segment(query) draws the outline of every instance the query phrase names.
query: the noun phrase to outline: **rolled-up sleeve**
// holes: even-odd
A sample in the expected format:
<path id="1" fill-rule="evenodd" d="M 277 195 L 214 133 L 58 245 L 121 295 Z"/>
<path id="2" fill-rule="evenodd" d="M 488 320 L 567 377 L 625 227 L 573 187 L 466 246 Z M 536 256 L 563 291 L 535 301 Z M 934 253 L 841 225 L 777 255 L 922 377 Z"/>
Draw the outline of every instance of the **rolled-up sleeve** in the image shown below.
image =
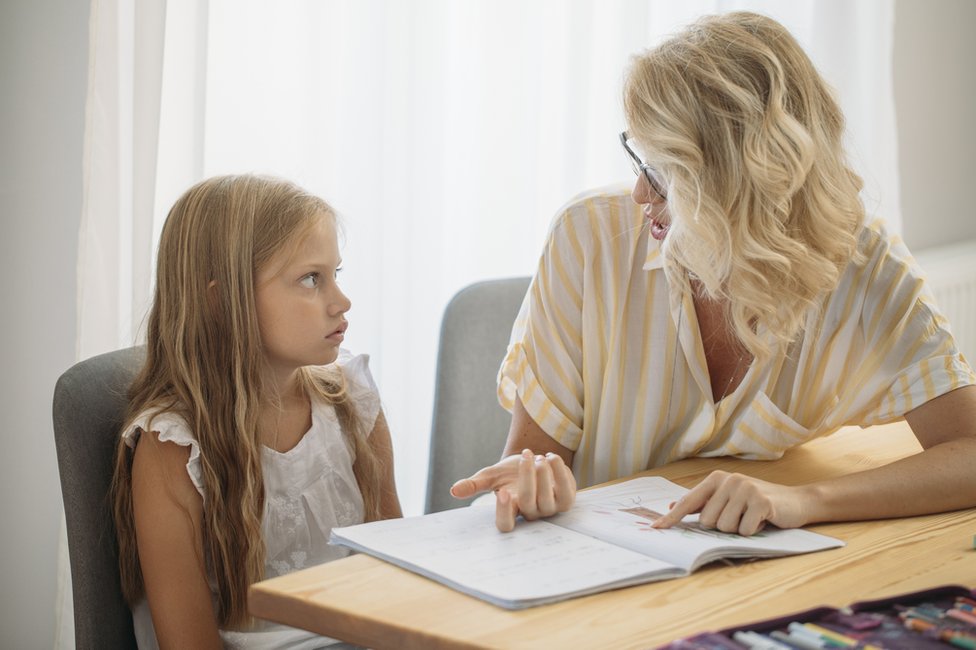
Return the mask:
<path id="1" fill-rule="evenodd" d="M 586 242 L 581 240 L 581 230 L 575 227 L 572 212 L 564 211 L 554 221 L 535 276 L 532 281 L 514 325 L 507 353 L 498 374 L 498 397 L 502 406 L 511 411 L 517 396 L 528 413 L 546 433 L 563 446 L 576 451 L 583 433 L 583 338 L 582 317 Z"/>

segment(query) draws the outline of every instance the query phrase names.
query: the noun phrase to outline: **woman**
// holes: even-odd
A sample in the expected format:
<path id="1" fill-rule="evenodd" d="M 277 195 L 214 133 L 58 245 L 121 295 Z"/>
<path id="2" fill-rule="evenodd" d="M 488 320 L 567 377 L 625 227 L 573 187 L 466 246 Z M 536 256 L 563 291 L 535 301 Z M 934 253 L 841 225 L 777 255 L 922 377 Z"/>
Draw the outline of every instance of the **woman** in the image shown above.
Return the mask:
<path id="1" fill-rule="evenodd" d="M 451 488 L 459 498 L 490 489 L 497 491 L 497 527 L 510 531 L 519 513 L 529 520 L 569 509 L 578 484 L 588 486 L 689 456 L 735 455 L 757 459 L 776 459 L 787 449 L 850 424 L 873 425 L 905 417 L 925 451 L 882 468 L 801 486 L 779 486 L 745 476 L 714 472 L 655 524 L 664 528 L 697 511 L 704 525 L 749 536 L 768 524 L 791 528 L 815 522 L 904 516 L 976 506 L 976 376 L 960 354 L 907 249 L 878 222 L 868 223 L 859 196 L 862 180 L 849 168 L 842 145 L 844 119 L 828 88 L 794 38 L 775 20 L 743 12 L 704 18 L 656 48 L 636 58 L 625 83 L 624 102 L 629 129 L 620 137 L 639 174 L 630 202 L 623 193 L 595 192 L 578 197 L 557 216 L 535 277 L 514 328 L 510 348 L 499 375 L 499 397 L 514 415 L 503 459 Z"/>

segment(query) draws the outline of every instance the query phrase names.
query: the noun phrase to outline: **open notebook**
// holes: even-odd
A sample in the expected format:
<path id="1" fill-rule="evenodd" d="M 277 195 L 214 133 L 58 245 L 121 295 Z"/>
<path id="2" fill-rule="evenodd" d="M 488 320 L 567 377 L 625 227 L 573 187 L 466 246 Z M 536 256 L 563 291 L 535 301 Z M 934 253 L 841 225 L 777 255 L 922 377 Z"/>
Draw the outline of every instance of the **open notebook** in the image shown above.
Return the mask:
<path id="1" fill-rule="evenodd" d="M 695 516 L 686 517 L 678 526 L 665 530 L 651 529 L 651 523 L 688 490 L 660 477 L 643 477 L 616 484 L 579 492 L 574 506 L 569 512 L 533 522 L 519 520 L 514 531 L 502 534 L 495 527 L 493 508 L 475 506 L 425 515 L 333 529 L 330 541 L 382 559 L 509 610 L 520 609 L 625 586 L 689 575 L 702 565 L 722 558 L 771 557 L 798 554 L 843 546 L 843 541 L 808 531 L 769 528 L 749 538 L 700 527 Z"/>

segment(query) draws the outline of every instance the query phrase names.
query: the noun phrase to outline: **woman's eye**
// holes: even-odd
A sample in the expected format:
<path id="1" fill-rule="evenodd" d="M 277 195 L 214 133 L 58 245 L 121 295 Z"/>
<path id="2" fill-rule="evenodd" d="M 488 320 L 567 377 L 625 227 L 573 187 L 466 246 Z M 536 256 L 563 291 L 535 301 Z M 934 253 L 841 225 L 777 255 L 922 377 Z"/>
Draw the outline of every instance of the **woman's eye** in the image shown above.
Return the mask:
<path id="1" fill-rule="evenodd" d="M 344 267 L 340 266 L 336 268 L 334 276 L 337 277 L 343 270 L 343 268 Z"/>
<path id="2" fill-rule="evenodd" d="M 311 273 L 305 276 L 299 281 L 302 286 L 309 289 L 317 288 L 319 284 L 319 275 L 316 271 L 316 273 Z"/>

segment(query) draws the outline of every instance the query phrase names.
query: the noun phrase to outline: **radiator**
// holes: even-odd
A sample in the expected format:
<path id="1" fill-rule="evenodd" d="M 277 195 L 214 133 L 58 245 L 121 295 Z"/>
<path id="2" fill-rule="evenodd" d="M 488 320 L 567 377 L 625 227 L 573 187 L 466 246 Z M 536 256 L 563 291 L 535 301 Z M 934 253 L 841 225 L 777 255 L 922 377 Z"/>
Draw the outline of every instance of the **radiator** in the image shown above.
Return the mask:
<path id="1" fill-rule="evenodd" d="M 960 243 L 926 249 L 914 253 L 916 259 L 926 275 L 930 288 L 935 295 L 936 303 L 949 320 L 950 326 L 959 348 L 971 365 L 976 366 L 976 239 Z"/>

